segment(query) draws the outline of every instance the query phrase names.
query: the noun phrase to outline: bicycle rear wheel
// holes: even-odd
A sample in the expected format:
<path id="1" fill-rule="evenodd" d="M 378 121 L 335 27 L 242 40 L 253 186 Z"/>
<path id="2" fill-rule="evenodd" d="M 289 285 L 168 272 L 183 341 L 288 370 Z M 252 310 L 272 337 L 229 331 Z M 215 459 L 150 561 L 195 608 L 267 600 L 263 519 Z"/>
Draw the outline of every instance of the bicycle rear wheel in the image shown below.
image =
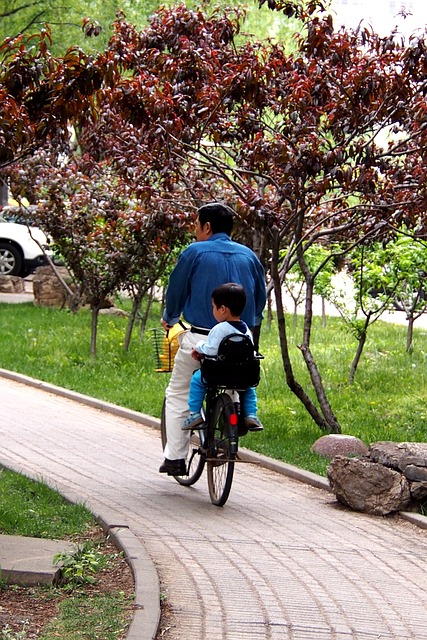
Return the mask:
<path id="1" fill-rule="evenodd" d="M 231 446 L 230 435 L 230 431 L 233 427 L 230 418 L 231 415 L 235 414 L 234 403 L 231 397 L 227 393 L 223 393 L 216 398 L 212 414 L 212 424 L 209 424 L 207 438 L 208 450 L 207 467 L 208 485 L 211 502 L 217 506 L 223 506 L 228 499 L 231 488 L 233 477 L 237 446 L 237 440 Z M 237 425 L 233 428 L 237 431 Z"/>
<path id="2" fill-rule="evenodd" d="M 184 486 L 190 486 L 196 483 L 202 474 L 205 464 L 205 457 L 200 453 L 200 449 L 203 445 L 206 437 L 204 430 L 195 430 L 191 435 L 189 448 L 186 460 L 186 464 L 187 474 L 183 476 L 173 476 L 178 483 Z M 167 439 L 165 413 L 165 400 L 162 407 L 160 428 L 161 426 L 161 437 L 163 450 L 166 447 Z"/>

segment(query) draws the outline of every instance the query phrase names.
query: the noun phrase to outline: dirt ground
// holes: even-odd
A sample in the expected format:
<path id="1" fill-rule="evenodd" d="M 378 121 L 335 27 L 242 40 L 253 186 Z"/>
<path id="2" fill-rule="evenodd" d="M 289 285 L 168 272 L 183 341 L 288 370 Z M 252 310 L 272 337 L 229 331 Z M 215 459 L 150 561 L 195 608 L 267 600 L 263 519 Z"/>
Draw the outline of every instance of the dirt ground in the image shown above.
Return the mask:
<path id="1" fill-rule="evenodd" d="M 26 635 L 21 637 L 32 640 L 39 638 L 46 625 L 57 615 L 58 605 L 64 598 L 69 597 L 69 593 L 60 589 L 47 589 L 43 587 L 18 587 L 0 583 L 0 634 L 7 629 L 15 634 L 19 634 L 24 628 Z M 112 543 L 106 540 L 98 550 L 103 554 L 116 556 L 109 560 L 106 567 L 96 574 L 96 584 L 79 587 L 80 592 L 83 590 L 87 598 L 105 593 L 120 591 L 131 597 L 134 593 L 134 582 L 130 567 Z M 89 537 L 98 540 L 102 540 L 103 535 L 101 530 L 94 530 Z M 125 611 L 129 625 L 133 615 L 133 607 L 128 605 Z M 73 538 L 73 543 L 82 544 L 87 541 L 88 537 L 83 538 Z M 116 640 L 124 640 L 127 634 L 125 633 Z"/>

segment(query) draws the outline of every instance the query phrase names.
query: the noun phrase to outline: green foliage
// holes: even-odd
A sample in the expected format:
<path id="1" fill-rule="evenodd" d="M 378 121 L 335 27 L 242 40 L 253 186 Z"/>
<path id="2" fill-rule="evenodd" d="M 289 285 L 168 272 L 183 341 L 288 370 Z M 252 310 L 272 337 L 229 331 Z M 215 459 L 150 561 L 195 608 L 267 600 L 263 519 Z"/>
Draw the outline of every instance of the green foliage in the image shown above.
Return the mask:
<path id="1" fill-rule="evenodd" d="M 314 279 L 313 292 L 328 299 L 333 289 L 332 282 L 333 275 L 337 271 L 331 256 L 331 250 L 319 244 L 307 247 L 303 252 L 305 264 L 309 272 Z M 301 297 L 303 285 L 305 281 L 304 275 L 298 262 L 294 262 L 292 266 L 286 273 L 284 285 L 294 300 L 298 301 Z M 282 260 L 285 258 L 287 251 L 283 250 L 280 255 Z"/>
<path id="2" fill-rule="evenodd" d="M 404 227 L 395 241 L 387 244 L 387 258 L 390 264 L 393 265 L 395 275 L 396 287 L 394 298 L 396 302 L 406 313 L 410 317 L 416 317 L 426 309 L 427 305 L 426 293 L 427 257 L 427 242 L 414 238 Z"/>
<path id="3" fill-rule="evenodd" d="M 108 0 L 101 2 L 97 0 L 92 0 L 89 8 L 87 3 L 82 0 L 70 0 L 65 4 L 57 0 L 40 0 L 36 2 L 29 3 L 22 0 L 11 0 L 3 10 L 0 9 L 0 40 L 10 37 L 14 38 L 21 33 L 32 34 L 40 32 L 49 23 L 52 34 L 52 50 L 55 55 L 64 55 L 68 48 L 74 46 L 80 46 L 88 51 L 101 49 L 105 47 L 110 36 L 110 29 L 115 17 L 117 6 L 114 0 Z M 82 29 L 83 19 L 88 16 L 98 25 L 100 29 L 98 37 L 86 37 Z"/>
<path id="4" fill-rule="evenodd" d="M 111 34 L 111 26 L 115 19 L 119 7 L 128 21 L 140 28 L 146 25 L 150 17 L 162 3 L 157 0 L 123 0 L 119 5 L 113 0 L 91 0 L 90 6 L 83 0 L 69 0 L 65 5 L 58 0 L 40 0 L 34 3 L 29 3 L 22 0 L 10 0 L 5 8 L 0 10 L 0 42 L 8 37 L 15 37 L 21 33 L 32 34 L 40 32 L 46 24 L 50 25 L 52 40 L 51 49 L 54 55 L 64 55 L 69 47 L 81 47 L 85 52 L 101 51 L 106 47 Z M 239 41 L 246 39 L 249 34 L 263 40 L 270 38 L 276 41 L 285 40 L 293 47 L 293 34 L 299 30 L 299 21 L 288 18 L 282 14 L 270 11 L 266 6 L 261 8 L 254 2 L 247 2 L 245 7 L 246 17 Z M 88 36 L 82 28 L 83 20 L 88 17 L 94 29 L 86 29 Z M 225 2 L 217 2 L 209 6 L 210 11 L 226 6 Z M 187 7 L 198 9 L 201 3 L 188 1 Z M 244 6 L 236 0 L 227 5 Z M 170 6 L 176 3 L 170 1 L 163 4 Z"/>
<path id="5" fill-rule="evenodd" d="M 378 314 L 390 305 L 400 278 L 398 266 L 396 261 L 390 260 L 391 256 L 387 248 L 380 243 L 376 242 L 369 245 L 356 248 L 349 256 L 349 263 L 352 269 L 355 289 L 355 298 L 358 310 L 362 311 L 365 316 L 369 313 Z"/>
<path id="6" fill-rule="evenodd" d="M 28 625 L 24 622 L 23 627 L 20 631 L 15 631 L 7 624 L 0 632 L 0 640 L 24 640 L 29 637 L 27 635 L 26 629 Z"/>
<path id="7" fill-rule="evenodd" d="M 404 226 L 395 237 L 386 242 L 374 242 L 362 247 L 356 247 L 349 255 L 347 259 L 349 270 L 344 281 L 335 280 L 332 287 L 325 294 L 328 300 L 336 306 L 352 333 L 359 340 L 367 331 L 368 325 L 377 320 L 384 311 L 391 310 L 396 307 L 404 311 L 407 319 L 416 319 L 425 311 L 427 304 L 425 293 L 425 276 L 427 272 L 427 248 L 424 241 L 414 238 Z M 409 336 L 409 326 L 407 345 L 409 351 L 412 347 L 412 336 Z"/>
<path id="8" fill-rule="evenodd" d="M 74 553 L 59 553 L 54 556 L 54 564 L 60 564 L 62 578 L 68 586 L 73 587 L 86 584 L 92 584 L 96 582 L 94 574 L 104 567 L 107 561 L 105 555 L 101 554 L 89 541 L 83 545 L 78 547 Z"/>
<path id="9" fill-rule="evenodd" d="M 357 247 L 349 254 L 347 259 L 354 289 L 354 294 L 350 297 L 348 289 L 344 292 L 335 286 L 327 293 L 327 297 L 342 311 L 344 317 L 349 309 L 348 301 L 350 300 L 354 315 L 361 310 L 365 315 L 372 313 L 376 315 L 396 304 L 400 305 L 409 316 L 424 310 L 426 306 L 426 300 L 420 294 L 423 290 L 427 268 L 427 246 L 425 242 L 416 238 L 406 229 L 402 228 L 396 237 L 386 242 L 373 242 L 365 246 Z"/>
<path id="10" fill-rule="evenodd" d="M 301 31 L 302 23 L 295 18 L 289 18 L 282 13 L 276 12 L 269 10 L 267 6 L 261 6 L 257 3 L 253 1 L 247 1 L 243 3 L 238 0 L 234 0 L 234 2 L 228 2 L 226 6 L 232 6 L 243 8 L 245 13 L 240 32 L 236 38 L 237 45 L 242 45 L 247 39 L 263 41 L 269 39 L 273 42 L 279 42 L 283 43 L 288 51 L 296 51 L 295 34 Z M 215 4 L 218 9 L 225 9 L 225 3 L 217 0 Z M 195 2 L 186 2 L 187 6 L 200 6 Z"/>
<path id="11" fill-rule="evenodd" d="M 0 469 L 0 532 L 4 534 L 46 538 L 61 538 L 72 535 L 83 530 L 89 530 L 94 523 L 93 515 L 82 505 L 73 505 L 68 503 L 58 494 L 42 482 L 34 481 L 5 469 Z"/>

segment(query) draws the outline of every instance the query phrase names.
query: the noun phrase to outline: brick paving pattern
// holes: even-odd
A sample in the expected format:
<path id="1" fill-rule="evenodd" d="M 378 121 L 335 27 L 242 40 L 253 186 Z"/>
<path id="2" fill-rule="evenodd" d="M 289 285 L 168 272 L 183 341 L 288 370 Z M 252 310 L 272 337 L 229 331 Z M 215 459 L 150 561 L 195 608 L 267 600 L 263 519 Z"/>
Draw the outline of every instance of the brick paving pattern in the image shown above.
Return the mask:
<path id="1" fill-rule="evenodd" d="M 252 464 L 238 464 L 229 501 L 223 509 L 210 505 L 205 474 L 194 487 L 186 488 L 157 472 L 162 456 L 159 431 L 10 380 L 1 379 L 0 462 L 26 472 L 118 516 L 142 542 L 156 566 L 169 607 L 168 629 L 163 636 L 169 640 L 326 640 L 427 639 L 427 532 L 397 517 L 379 518 L 352 512 L 339 506 L 331 494 Z M 268 426 L 260 437 L 268 437 Z"/>

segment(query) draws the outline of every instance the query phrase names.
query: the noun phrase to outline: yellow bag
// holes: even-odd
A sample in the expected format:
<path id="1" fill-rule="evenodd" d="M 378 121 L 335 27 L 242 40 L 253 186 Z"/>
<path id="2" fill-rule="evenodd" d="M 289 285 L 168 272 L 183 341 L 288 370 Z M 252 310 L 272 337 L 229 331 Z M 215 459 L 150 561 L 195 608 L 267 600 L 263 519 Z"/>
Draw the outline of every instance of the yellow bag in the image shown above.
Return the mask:
<path id="1" fill-rule="evenodd" d="M 175 356 L 179 347 L 178 337 L 182 332 L 188 330 L 182 322 L 179 322 L 170 329 L 165 332 L 163 329 L 153 329 L 154 336 L 155 352 L 157 364 L 156 367 L 156 372 L 172 372 Z"/>

